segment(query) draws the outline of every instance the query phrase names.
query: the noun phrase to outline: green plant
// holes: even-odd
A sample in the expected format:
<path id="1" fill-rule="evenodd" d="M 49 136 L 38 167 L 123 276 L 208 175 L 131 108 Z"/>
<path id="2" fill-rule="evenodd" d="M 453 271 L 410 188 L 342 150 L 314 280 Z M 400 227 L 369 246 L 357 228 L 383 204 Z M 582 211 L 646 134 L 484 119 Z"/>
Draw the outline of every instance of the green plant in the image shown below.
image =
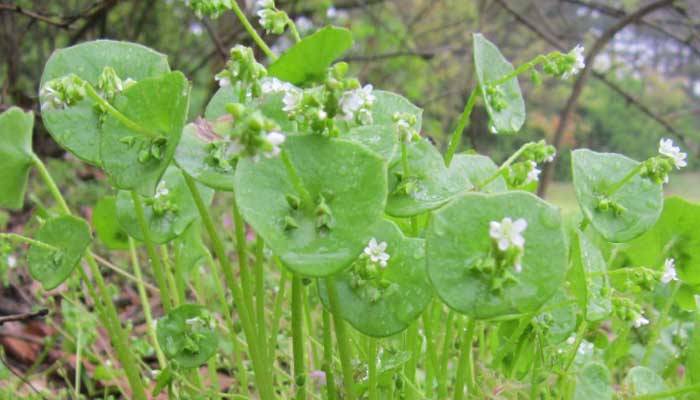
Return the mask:
<path id="1" fill-rule="evenodd" d="M 583 67 L 583 48 L 541 56 L 514 69 L 491 42 L 477 33 L 473 37 L 477 83 L 457 124 L 445 157 L 421 134 L 421 110 L 396 93 L 380 91 L 347 76 L 347 64 L 332 62 L 353 44 L 349 31 L 329 26 L 301 39 L 289 18 L 270 1 L 260 2 L 262 26 L 276 34 L 290 27 L 297 43 L 278 59 L 257 34 L 234 1 L 192 1 L 193 9 L 212 16 L 231 8 L 272 63 L 266 68 L 255 60 L 252 49 L 234 46 L 227 67 L 215 77 L 221 85 L 202 118 L 186 123 L 190 86 L 184 74 L 170 71 L 165 56 L 136 44 L 108 41 L 89 42 L 56 51 L 46 65 L 41 84 L 42 118 L 53 139 L 77 157 L 104 170 L 116 196 L 102 199 L 93 216 L 93 228 L 106 248 L 128 250 L 147 325 L 149 341 L 158 362 L 151 391 L 184 398 L 274 397 L 317 398 L 482 398 L 494 391 L 508 398 L 665 398 L 700 391 L 700 321 L 681 310 L 700 308 L 697 272 L 693 269 L 699 241 L 695 221 L 678 216 L 699 216 L 698 206 L 675 199 L 663 202 L 662 187 L 672 169 L 685 166 L 685 155 L 667 139 L 660 142 L 659 154 L 643 162 L 583 149 L 572 152 L 573 179 L 582 212 L 581 220 L 568 227 L 556 207 L 535 196 L 540 164 L 554 159 L 554 149 L 542 141 L 527 143 L 499 166 L 485 156 L 459 152 L 461 134 L 477 101 L 485 103 L 492 134 L 515 134 L 524 125 L 525 105 L 516 77 L 528 71 L 537 82 L 541 73 L 566 78 Z M 67 281 L 74 292 L 84 283 L 95 302 L 98 317 L 110 336 L 133 398 L 147 398 L 145 366 L 119 316 L 94 254 L 89 224 L 72 213 L 44 165 L 31 151 L 32 114 L 13 108 L 0 116 L 0 168 L 7 177 L 0 184 L 0 205 L 13 209 L 22 206 L 29 168 L 36 167 L 58 205 L 33 238 L 11 233 L 0 233 L 4 252 L 13 253 L 17 244 L 27 243 L 30 274 L 49 290 Z M 139 259 L 137 240 L 145 247 L 165 315 L 154 323 Z M 199 367 L 206 363 L 213 382 L 218 366 L 235 370 L 236 380 L 227 393 L 205 386 Z M 210 208 L 217 191 L 234 217 L 231 238 L 224 234 Z M 668 371 L 675 361 L 658 353 L 660 348 L 680 353 L 688 375 L 679 378 Z M 291 330 L 292 368 L 286 365 L 287 355 L 278 335 Z M 291 329 L 279 330 L 284 302 L 291 303 Z M 74 326 L 78 356 L 84 345 L 83 330 Z M 265 286 L 279 277 L 275 297 Z M 291 297 L 284 291 L 291 278 Z M 613 379 L 623 385 L 613 391 Z"/>

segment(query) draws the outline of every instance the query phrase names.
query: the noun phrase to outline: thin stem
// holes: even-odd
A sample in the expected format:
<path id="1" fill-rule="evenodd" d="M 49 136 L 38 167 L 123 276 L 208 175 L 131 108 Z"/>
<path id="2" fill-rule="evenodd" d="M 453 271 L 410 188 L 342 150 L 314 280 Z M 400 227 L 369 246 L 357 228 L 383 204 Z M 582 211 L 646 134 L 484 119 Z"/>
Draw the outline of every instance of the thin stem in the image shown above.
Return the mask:
<path id="1" fill-rule="evenodd" d="M 41 248 L 46 250 L 56 252 L 60 250 L 58 248 L 47 243 L 40 241 L 21 235 L 13 233 L 0 233 L 0 240 L 10 240 L 25 243 L 35 247 Z"/>
<path id="2" fill-rule="evenodd" d="M 294 22 L 294 21 L 289 18 L 288 19 L 287 24 L 289 27 L 293 37 L 294 37 L 295 42 L 297 42 L 297 43 L 301 41 L 301 38 Z"/>
<path id="3" fill-rule="evenodd" d="M 455 315 L 454 311 L 450 308 L 448 311 L 446 324 L 443 343 L 442 350 L 442 357 L 440 360 L 440 374 L 445 381 L 447 378 L 447 369 L 450 357 L 450 346 L 452 343 L 452 339 Z"/>
<path id="4" fill-rule="evenodd" d="M 368 340 L 368 374 L 369 396 L 369 400 L 378 400 L 379 398 L 378 386 L 377 365 L 378 354 L 377 345 L 377 339 L 369 337 Z"/>
<path id="5" fill-rule="evenodd" d="M 460 346 L 461 351 L 458 365 L 454 398 L 456 400 L 462 400 L 464 396 L 465 377 L 466 379 L 467 392 L 470 396 L 474 394 L 475 386 L 473 374 L 472 349 L 476 320 L 472 318 L 468 318 L 467 324 Z"/>
<path id="6" fill-rule="evenodd" d="M 331 331 L 331 318 L 330 313 L 324 309 L 322 310 L 323 326 L 323 335 L 324 357 L 323 369 L 326 376 L 326 392 L 328 400 L 336 400 L 337 398 L 334 376 L 333 375 L 333 351 Z"/>
<path id="7" fill-rule="evenodd" d="M 259 353 L 264 350 L 259 341 L 255 327 L 241 289 L 233 274 L 233 268 L 228 258 L 224 244 L 214 224 L 208 209 L 193 178 L 183 172 L 183 176 L 198 209 L 203 223 L 211 241 L 221 269 L 230 288 L 239 313 L 246 338 L 249 342 L 248 349 L 252 360 L 255 373 L 256 385 L 263 400 L 273 399 L 274 395 L 270 377 L 264 364 L 265 357 Z"/>
<path id="8" fill-rule="evenodd" d="M 469 121 L 470 116 L 478 96 L 479 88 L 478 86 L 473 89 L 469 97 L 455 129 L 452 134 L 445 157 L 445 164 L 449 167 L 452 159 L 458 148 L 461 141 L 461 136 Z"/>
<path id="9" fill-rule="evenodd" d="M 345 324 L 340 315 L 340 305 L 333 277 L 327 277 L 326 284 L 331 311 L 333 315 L 333 320 L 338 348 L 341 364 L 345 389 L 346 399 L 352 400 L 356 398 L 354 387 L 354 377 L 351 359 L 351 355 L 350 340 L 347 333 Z"/>
<path id="10" fill-rule="evenodd" d="M 543 360 L 543 352 L 540 333 L 537 329 L 536 352 L 535 350 L 534 363 L 533 368 L 531 374 L 531 378 L 530 399 L 538 399 L 540 390 L 539 388 L 540 378 L 540 372 L 541 364 Z"/>
<path id="11" fill-rule="evenodd" d="M 438 366 L 437 356 L 436 355 L 437 351 L 433 339 L 431 307 L 430 304 L 425 310 L 422 315 L 424 335 L 426 343 L 426 354 L 428 358 L 428 362 L 426 362 L 426 397 L 433 397 L 433 381 L 436 377 Z"/>
<path id="12" fill-rule="evenodd" d="M 112 338 L 119 359 L 127 377 L 132 393 L 132 397 L 137 400 L 146 399 L 146 393 L 140 376 L 140 372 L 128 343 L 128 337 L 122 327 L 119 318 L 115 305 L 110 297 L 103 277 L 95 260 L 88 250 L 84 257 L 98 286 L 102 300 L 102 305 L 96 291 L 84 271 L 80 267 L 81 278 L 85 283 L 98 308 L 100 314 Z M 64 214 L 71 215 L 71 212 L 57 186 L 43 163 L 37 156 L 33 154 L 33 162 L 46 184 L 55 200 Z"/>
<path id="13" fill-rule="evenodd" d="M 692 385 L 656 393 L 639 396 L 633 398 L 633 400 L 647 400 L 664 399 L 673 398 L 684 394 L 693 393 L 700 393 L 700 384 Z"/>
<path id="14" fill-rule="evenodd" d="M 75 398 L 80 399 L 81 369 L 82 363 L 81 359 L 82 345 L 82 330 L 79 326 L 78 328 L 76 344 L 76 358 L 75 381 L 74 385 L 75 389 Z"/>
<path id="15" fill-rule="evenodd" d="M 418 358 L 420 351 L 420 338 L 418 326 L 418 321 L 414 321 L 409 327 L 406 333 L 406 346 L 411 356 L 404 368 L 404 373 L 407 377 L 409 382 L 415 385 L 415 376 L 417 368 Z M 415 397 L 417 390 L 413 390 L 410 397 Z"/>
<path id="16" fill-rule="evenodd" d="M 286 286 L 289 274 L 280 267 L 280 279 L 274 305 L 271 322 L 272 323 L 268 341 L 268 347 L 269 351 L 268 358 L 270 363 L 274 363 L 279 323 L 281 316 L 283 303 L 285 296 Z M 281 266 L 281 261 L 275 259 L 276 265 Z"/>
<path id="17" fill-rule="evenodd" d="M 152 239 L 150 230 L 146 219 L 142 202 L 139 195 L 135 192 L 132 191 L 132 199 L 134 204 L 134 208 L 142 233 L 148 254 L 151 261 L 151 265 L 158 288 L 159 288 L 163 306 L 166 313 L 168 313 L 172 308 L 172 302 L 170 296 L 170 291 L 165 279 L 163 266 L 159 257 Z"/>
<path id="18" fill-rule="evenodd" d="M 532 60 L 520 66 L 516 69 L 512 71 L 504 76 L 492 82 L 488 83 L 488 85 L 493 86 L 498 86 L 514 78 L 532 68 L 538 64 L 546 62 L 551 57 L 562 54 L 559 52 L 553 52 L 546 56 L 542 55 L 539 55 Z"/>
<path id="19" fill-rule="evenodd" d="M 410 171 L 408 159 L 407 145 L 406 140 L 401 140 L 401 156 L 403 172 L 404 177 L 409 177 L 410 173 Z"/>
<path id="20" fill-rule="evenodd" d="M 291 182 L 295 190 L 302 200 L 303 204 L 310 205 L 312 202 L 311 196 L 304 186 L 302 179 L 300 178 L 285 149 L 282 149 L 280 156 L 283 162 L 286 169 Z"/>
<path id="21" fill-rule="evenodd" d="M 584 335 L 588 326 L 586 320 L 583 320 L 580 325 L 576 335 L 574 344 L 570 352 L 567 357 L 567 360 L 564 366 L 562 373 L 566 373 L 574 362 L 577 353 L 581 343 L 584 339 Z"/>
<path id="22" fill-rule="evenodd" d="M 478 185 L 477 190 L 485 187 L 489 184 L 504 172 L 522 153 L 535 143 L 527 143 L 522 146 L 504 162 L 494 174 L 486 180 Z"/>
<path id="23" fill-rule="evenodd" d="M 304 400 L 306 396 L 304 354 L 303 305 L 302 292 L 303 288 L 302 277 L 295 273 L 292 278 L 292 329 L 294 377 L 296 388 L 295 399 L 300 400 Z"/>
<path id="24" fill-rule="evenodd" d="M 149 139 L 155 139 L 163 135 L 151 131 L 130 119 L 115 108 L 106 100 L 86 81 L 84 85 L 87 95 L 91 98 L 129 129 Z"/>
<path id="25" fill-rule="evenodd" d="M 654 350 L 657 344 L 657 340 L 664 325 L 666 319 L 675 300 L 677 294 L 680 288 L 680 284 L 678 282 L 674 282 L 672 286 L 671 293 L 667 298 L 662 310 L 655 324 L 653 324 L 651 333 L 648 340 L 644 355 L 641 362 L 642 365 L 647 366 L 649 363 Z"/>
<path id="26" fill-rule="evenodd" d="M 638 174 L 642 169 L 644 165 L 643 163 L 640 163 L 623 178 L 618 182 L 607 190 L 605 194 L 606 197 L 610 197 L 615 193 Z"/>
<path id="27" fill-rule="evenodd" d="M 254 308 L 253 299 L 252 279 L 248 263 L 248 256 L 246 234 L 246 228 L 245 223 L 239 209 L 234 194 L 232 201 L 232 211 L 233 215 L 236 244 L 236 249 L 238 256 L 238 261 L 241 281 L 241 285 L 246 307 L 251 315 L 251 324 L 257 325 L 256 321 L 253 317 L 256 309 Z"/>
<path id="28" fill-rule="evenodd" d="M 32 160 L 34 165 L 38 171 L 56 202 L 59 206 L 63 213 L 68 214 L 72 214 L 68 206 L 59 189 L 42 161 L 35 155 L 37 154 L 32 154 Z"/>
<path id="29" fill-rule="evenodd" d="M 255 251 L 255 292 L 257 325 L 260 338 L 264 340 L 267 336 L 265 313 L 265 307 L 264 270 L 264 241 L 259 235 L 256 240 Z"/>
<path id="30" fill-rule="evenodd" d="M 277 57 L 271 50 L 264 41 L 259 35 L 250 23 L 244 13 L 239 6 L 235 0 L 231 2 L 232 9 L 248 33 L 262 51 L 273 61 L 277 59 Z"/>
<path id="31" fill-rule="evenodd" d="M 158 343 L 154 327 L 152 313 L 148 297 L 146 293 L 145 287 L 134 240 L 129 236 L 129 251 L 134 272 L 137 279 L 136 282 L 139 295 L 146 324 L 147 332 L 150 338 L 158 360 L 159 365 L 161 369 L 165 368 L 167 364 L 166 360 Z"/>
<path id="32" fill-rule="evenodd" d="M 180 299 L 181 297 L 178 290 L 178 287 L 173 269 L 173 265 L 168 255 L 168 247 L 165 245 L 161 245 L 160 248 L 163 266 L 164 270 L 170 290 L 170 295 L 174 305 L 176 307 L 183 303 L 184 303 L 184 291 L 182 297 L 182 302 Z"/>

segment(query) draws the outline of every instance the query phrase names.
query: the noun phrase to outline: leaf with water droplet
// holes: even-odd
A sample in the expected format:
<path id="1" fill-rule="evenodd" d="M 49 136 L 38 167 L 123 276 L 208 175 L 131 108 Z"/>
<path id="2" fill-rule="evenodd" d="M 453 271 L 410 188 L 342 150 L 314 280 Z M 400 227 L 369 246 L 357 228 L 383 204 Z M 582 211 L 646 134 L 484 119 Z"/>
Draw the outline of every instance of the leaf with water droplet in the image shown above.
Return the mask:
<path id="1" fill-rule="evenodd" d="M 337 272 L 348 266 L 362 250 L 370 238 L 372 227 L 381 217 L 386 202 L 386 165 L 379 155 L 358 144 L 340 139 L 331 139 L 319 136 L 291 136 L 285 142 L 283 147 L 310 197 L 311 201 L 302 201 L 301 207 L 295 210 L 288 204 L 287 197 L 290 193 L 298 195 L 280 158 L 263 159 L 256 163 L 249 159 L 241 160 L 237 166 L 235 178 L 235 195 L 244 218 L 292 271 L 310 276 L 326 276 Z M 317 226 L 318 216 L 315 211 L 322 195 L 332 193 L 331 197 L 325 199 L 332 213 L 331 226 L 328 230 Z M 284 220 L 290 216 L 298 223 L 298 229 L 285 230 Z"/>
<path id="2" fill-rule="evenodd" d="M 105 40 L 96 40 L 57 50 L 51 56 L 46 64 L 41 78 L 40 87 L 50 80 L 73 73 L 95 86 L 105 66 L 112 67 L 122 80 L 129 78 L 138 81 L 148 78 L 162 76 L 171 71 L 166 56 L 144 46 L 133 43 Z M 44 125 L 57 143 L 80 159 L 95 165 L 102 164 L 99 152 L 100 124 L 100 115 L 96 110 L 94 101 L 88 97 L 65 109 L 44 109 L 41 114 Z"/>
<path id="3" fill-rule="evenodd" d="M 497 87 L 503 96 L 501 100 L 505 102 L 505 107 L 494 107 L 489 99 L 488 87 L 490 83 L 504 77 L 513 71 L 513 67 L 500 52 L 497 47 L 482 35 L 477 33 L 473 35 L 474 61 L 477 80 L 485 106 L 490 118 L 491 132 L 495 134 L 508 134 L 517 133 L 521 128 L 525 120 L 525 106 L 517 77 L 512 78 Z"/>
<path id="4" fill-rule="evenodd" d="M 193 304 L 184 304 L 172 310 L 162 318 L 158 320 L 156 327 L 156 336 L 159 344 L 167 357 L 185 368 L 196 368 L 203 364 L 217 352 L 219 333 L 206 322 L 214 318 L 205 307 Z M 196 324 L 192 321 L 203 321 Z"/>
<path id="5" fill-rule="evenodd" d="M 407 238 L 393 222 L 382 220 L 375 227 L 371 235 L 379 242 L 387 242 L 386 252 L 391 256 L 386 266 L 382 271 L 382 279 L 379 300 L 373 301 L 362 295 L 359 289 L 353 287 L 353 273 L 347 270 L 334 278 L 334 284 L 340 300 L 340 317 L 346 320 L 359 331 L 372 337 L 384 337 L 393 335 L 406 329 L 420 314 L 432 298 L 432 291 L 425 272 L 424 239 Z M 326 307 L 328 307 L 328 301 L 325 281 L 319 279 L 318 284 L 320 297 Z"/>
<path id="6" fill-rule="evenodd" d="M 553 296 L 563 281 L 568 263 L 568 251 L 563 226 L 552 227 L 541 224 L 540 214 L 549 208 L 556 212 L 556 207 L 529 193 L 520 191 L 496 194 L 468 193 L 459 196 L 438 210 L 433 211 L 426 231 L 427 271 L 436 292 L 445 303 L 457 311 L 479 319 L 534 312 Z M 525 241 L 521 272 L 511 272 L 516 282 L 505 284 L 501 293 L 493 293 L 490 281 L 473 268 L 467 260 L 480 258 L 491 250 L 492 242 L 489 233 L 490 221 L 500 221 L 506 217 L 514 219 L 523 218 L 529 223 L 523 234 Z"/>
<path id="7" fill-rule="evenodd" d="M 51 290 L 65 281 L 80 261 L 92 239 L 89 226 L 84 220 L 73 216 L 65 215 L 47 220 L 37 232 L 35 239 L 57 248 L 52 250 L 45 247 L 35 246 L 30 246 L 27 257 L 28 257 L 29 271 L 32 277 L 41 283 L 45 290 Z"/>
<path id="8" fill-rule="evenodd" d="M 639 236 L 655 224 L 661 213 L 663 205 L 663 195 L 661 185 L 652 184 L 637 174 L 631 180 L 610 196 L 610 200 L 615 202 L 626 210 L 620 214 L 616 213 L 611 210 L 601 210 L 598 206 L 601 198 L 605 198 L 608 192 L 616 183 L 620 181 L 631 171 L 638 166 L 638 162 L 622 155 L 609 153 L 599 153 L 586 149 L 579 149 L 572 152 L 572 159 L 573 183 L 578 202 L 583 212 L 584 216 L 590 220 L 592 226 L 606 239 L 613 242 L 627 242 Z"/>

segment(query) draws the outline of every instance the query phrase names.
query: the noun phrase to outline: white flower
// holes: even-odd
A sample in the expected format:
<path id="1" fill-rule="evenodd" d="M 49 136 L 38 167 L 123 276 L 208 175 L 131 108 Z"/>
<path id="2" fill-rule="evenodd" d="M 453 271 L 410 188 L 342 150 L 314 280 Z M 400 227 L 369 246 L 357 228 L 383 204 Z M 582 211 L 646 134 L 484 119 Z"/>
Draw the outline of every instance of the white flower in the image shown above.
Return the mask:
<path id="1" fill-rule="evenodd" d="M 635 328 L 639 328 L 645 325 L 648 325 L 650 321 L 643 316 L 644 315 L 640 315 L 633 321 L 633 325 Z"/>
<path id="2" fill-rule="evenodd" d="M 669 282 L 678 280 L 677 273 L 675 266 L 675 261 L 672 257 L 665 260 L 664 267 L 664 271 L 660 281 L 664 284 L 668 284 Z"/>
<path id="3" fill-rule="evenodd" d="M 153 197 L 158 198 L 169 194 L 169 191 L 165 185 L 165 181 L 161 180 L 158 184 L 156 188 L 155 196 Z"/>
<path id="4" fill-rule="evenodd" d="M 358 117 L 360 121 L 363 125 L 369 125 L 373 123 L 373 118 L 371 112 L 367 109 L 361 109 L 358 113 Z"/>
<path id="5" fill-rule="evenodd" d="M 41 110 L 50 109 L 62 109 L 66 108 L 67 104 L 62 101 L 57 91 L 52 88 L 48 86 L 44 86 L 40 91 L 40 97 L 44 100 L 41 104 Z"/>
<path id="6" fill-rule="evenodd" d="M 566 80 L 571 76 L 578 74 L 585 66 L 584 57 L 584 47 L 579 44 L 569 52 L 569 55 L 574 57 L 574 62 L 569 70 L 562 75 L 562 79 Z"/>
<path id="7" fill-rule="evenodd" d="M 579 355 L 584 355 L 593 351 L 594 349 L 594 344 L 585 340 L 583 340 L 580 344 L 578 350 Z"/>
<path id="8" fill-rule="evenodd" d="M 527 228 L 527 220 L 520 218 L 514 221 L 509 217 L 505 217 L 501 222 L 491 221 L 490 224 L 490 237 L 496 241 L 497 241 L 498 247 L 501 251 L 506 251 L 512 246 L 522 249 L 525 242 L 522 232 Z"/>
<path id="9" fill-rule="evenodd" d="M 261 89 L 264 94 L 267 94 L 281 92 L 287 92 L 293 90 L 295 90 L 294 86 L 287 82 L 284 82 L 276 78 L 270 78 L 262 81 L 261 85 Z"/>
<path id="10" fill-rule="evenodd" d="M 154 380 L 157 379 L 157 378 L 161 371 L 157 369 L 154 369 L 150 371 L 151 378 Z"/>
<path id="11" fill-rule="evenodd" d="M 554 161 L 555 155 L 556 154 L 552 154 L 552 155 L 547 156 L 544 161 L 549 163 L 550 162 Z"/>
<path id="12" fill-rule="evenodd" d="M 340 102 L 340 107 L 343 113 L 340 119 L 347 120 L 351 120 L 355 119 L 355 115 L 360 109 L 371 106 L 376 99 L 372 92 L 373 90 L 373 86 L 369 84 L 361 88 L 345 92 L 341 97 Z"/>
<path id="13" fill-rule="evenodd" d="M 530 169 L 525 180 L 524 184 L 526 185 L 531 183 L 532 182 L 536 182 L 539 180 L 539 176 L 541 172 L 541 170 L 537 168 L 537 164 L 533 161 L 529 161 L 530 167 Z"/>
<path id="14" fill-rule="evenodd" d="M 521 273 L 522 271 L 522 264 L 520 260 L 518 260 L 514 265 L 514 269 L 516 273 Z"/>
<path id="15" fill-rule="evenodd" d="M 259 21 L 260 25 L 266 28 L 267 31 L 269 26 L 271 26 L 273 22 L 273 18 L 275 15 L 275 11 L 272 10 L 268 8 L 263 8 L 258 11 L 257 14 L 259 18 Z"/>
<path id="16" fill-rule="evenodd" d="M 264 155 L 268 158 L 276 157 L 281 151 L 280 145 L 285 141 L 286 137 L 283 133 L 276 131 L 272 131 L 267 134 L 266 138 L 267 142 L 271 144 L 273 148 L 271 151 L 267 151 Z"/>
<path id="17" fill-rule="evenodd" d="M 287 90 L 283 98 L 284 107 L 283 105 L 283 111 L 290 113 L 294 112 L 298 109 L 301 104 L 303 97 L 302 92 L 297 90 Z"/>
<path id="18" fill-rule="evenodd" d="M 274 0 L 257 0 L 256 3 L 256 7 L 260 9 L 271 8 L 275 7 Z"/>
<path id="19" fill-rule="evenodd" d="M 680 151 L 680 147 L 674 146 L 672 139 L 661 139 L 659 143 L 659 153 L 670 158 L 676 168 L 679 169 L 686 166 L 687 164 L 686 160 L 687 154 Z"/>
<path id="20" fill-rule="evenodd" d="M 575 343 L 576 339 L 575 335 L 572 334 L 572 335 L 568 337 L 566 341 L 568 343 L 566 344 L 573 345 Z"/>
<path id="21" fill-rule="evenodd" d="M 215 75 L 215 79 L 218 83 L 220 87 L 222 87 L 229 86 L 231 83 L 229 78 L 217 75 L 216 77 Z"/>
<path id="22" fill-rule="evenodd" d="M 387 242 L 379 242 L 373 237 L 365 248 L 363 252 L 363 256 L 369 258 L 371 262 L 375 263 L 379 263 L 382 268 L 386 267 L 387 263 L 390 258 L 390 254 L 386 253 L 387 246 Z"/>
<path id="23" fill-rule="evenodd" d="M 17 260 L 15 256 L 13 255 L 9 255 L 7 258 L 7 263 L 8 267 L 13 268 L 17 265 Z"/>

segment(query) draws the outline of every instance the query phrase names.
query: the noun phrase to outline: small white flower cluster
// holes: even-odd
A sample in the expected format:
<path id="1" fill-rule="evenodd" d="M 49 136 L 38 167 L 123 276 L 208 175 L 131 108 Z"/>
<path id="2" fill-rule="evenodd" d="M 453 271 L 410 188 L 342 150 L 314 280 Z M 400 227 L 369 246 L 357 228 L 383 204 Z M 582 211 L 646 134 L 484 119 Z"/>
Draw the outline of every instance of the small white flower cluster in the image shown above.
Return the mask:
<path id="1" fill-rule="evenodd" d="M 301 90 L 294 88 L 290 88 L 286 90 L 283 99 L 283 111 L 291 114 L 297 112 L 301 106 L 303 98 L 303 93 Z"/>
<path id="2" fill-rule="evenodd" d="M 261 82 L 261 89 L 263 94 L 270 94 L 284 92 L 285 94 L 291 91 L 298 90 L 291 83 L 285 82 L 273 77 L 269 78 L 264 78 Z"/>
<path id="3" fill-rule="evenodd" d="M 678 279 L 677 272 L 675 266 L 675 261 L 672 257 L 665 260 L 664 267 L 664 271 L 660 280 L 663 284 L 667 284 L 673 281 L 677 281 Z"/>
<path id="4" fill-rule="evenodd" d="M 157 198 L 168 195 L 169 191 L 164 180 L 161 180 L 158 184 L 156 188 L 156 191 L 154 197 Z"/>
<path id="5" fill-rule="evenodd" d="M 525 240 L 523 234 L 528 225 L 526 219 L 520 218 L 514 221 L 509 217 L 505 217 L 500 222 L 494 221 L 490 222 L 489 236 L 496 242 L 498 249 L 502 252 L 506 252 L 511 249 L 515 249 L 521 252 L 524 248 Z M 522 272 L 522 266 L 520 262 L 520 257 L 517 257 L 514 267 L 516 272 Z"/>
<path id="6" fill-rule="evenodd" d="M 283 11 L 278 10 L 275 6 L 274 0 L 258 0 L 255 5 L 258 9 L 257 13 L 260 25 L 269 33 L 278 34 L 282 34 L 289 20 L 287 14 Z"/>
<path id="7" fill-rule="evenodd" d="M 679 169 L 687 166 L 686 158 L 688 154 L 681 152 L 679 147 L 675 146 L 671 139 L 661 139 L 659 143 L 659 148 L 658 150 L 661 155 L 668 157 L 676 168 Z"/>
<path id="8" fill-rule="evenodd" d="M 365 248 L 361 257 L 368 258 L 372 263 L 379 264 L 380 267 L 385 268 L 391 256 L 386 252 L 387 246 L 388 246 L 386 242 L 377 242 L 376 238 L 373 237 Z"/>
<path id="9" fill-rule="evenodd" d="M 286 136 L 282 133 L 278 131 L 273 131 L 266 134 L 266 140 L 272 147 L 272 149 L 263 153 L 265 157 L 270 158 L 275 157 L 279 155 L 281 151 L 280 145 L 286 140 Z"/>
<path id="10" fill-rule="evenodd" d="M 526 185 L 530 184 L 532 182 L 536 182 L 539 180 L 539 176 L 541 172 L 541 170 L 537 168 L 538 164 L 534 161 L 530 160 L 529 162 L 528 160 L 529 167 L 530 167 L 525 180 L 524 183 Z"/>
<path id="11" fill-rule="evenodd" d="M 641 327 L 649 324 L 651 322 L 641 314 L 639 314 L 637 318 L 634 320 L 633 321 L 633 326 L 636 328 L 641 328 Z"/>
<path id="12" fill-rule="evenodd" d="M 342 111 L 341 119 L 350 121 L 355 120 L 359 120 L 362 124 L 367 125 L 371 124 L 373 120 L 371 113 L 369 109 L 372 106 L 376 99 L 373 93 L 373 89 L 372 85 L 368 84 L 361 88 L 344 92 L 341 98 L 339 106 Z"/>
<path id="13" fill-rule="evenodd" d="M 571 76 L 578 74 L 585 67 L 584 56 L 584 47 L 578 43 L 567 55 L 574 57 L 574 62 L 571 66 L 569 70 L 564 72 L 562 76 L 562 80 L 566 80 Z"/>

